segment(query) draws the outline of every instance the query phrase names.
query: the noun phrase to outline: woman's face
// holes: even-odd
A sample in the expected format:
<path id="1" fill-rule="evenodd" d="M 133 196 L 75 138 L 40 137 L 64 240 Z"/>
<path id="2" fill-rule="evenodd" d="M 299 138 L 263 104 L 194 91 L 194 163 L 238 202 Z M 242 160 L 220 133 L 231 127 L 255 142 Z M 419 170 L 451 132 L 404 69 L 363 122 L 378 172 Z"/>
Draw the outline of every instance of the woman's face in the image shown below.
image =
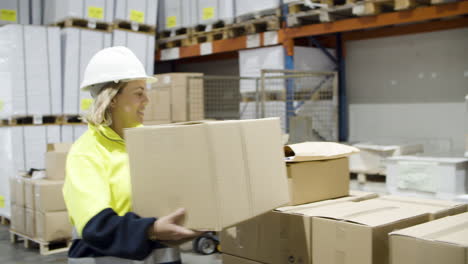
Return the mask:
<path id="1" fill-rule="evenodd" d="M 144 112 L 145 108 L 149 101 L 146 90 L 146 80 L 135 80 L 133 81 L 129 81 L 122 89 L 113 99 L 111 104 L 112 114 L 112 118 L 115 120 L 119 120 L 124 126 L 124 128 L 131 127 L 135 127 L 143 122 Z"/>

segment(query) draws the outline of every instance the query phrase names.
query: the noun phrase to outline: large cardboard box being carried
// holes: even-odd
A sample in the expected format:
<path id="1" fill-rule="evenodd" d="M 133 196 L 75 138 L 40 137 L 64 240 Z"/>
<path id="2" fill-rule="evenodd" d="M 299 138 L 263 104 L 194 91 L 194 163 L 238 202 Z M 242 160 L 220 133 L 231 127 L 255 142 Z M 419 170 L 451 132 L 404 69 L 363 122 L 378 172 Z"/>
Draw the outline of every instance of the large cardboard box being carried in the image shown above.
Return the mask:
<path id="1" fill-rule="evenodd" d="M 71 144 L 63 143 L 59 143 L 55 144 L 48 144 L 46 155 L 45 153 L 46 171 L 47 179 L 60 181 L 65 179 L 65 174 L 66 160 L 68 152 L 71 147 Z"/>
<path id="2" fill-rule="evenodd" d="M 151 121 L 149 118 L 154 115 L 154 120 L 164 120 L 168 119 L 174 122 L 178 122 L 202 120 L 204 119 L 204 101 L 203 78 L 189 78 L 192 77 L 202 77 L 203 73 L 169 73 L 154 75 L 158 78 L 158 82 L 152 84 L 151 89 L 156 91 L 154 92 L 150 92 L 150 102 L 145 113 L 146 120 Z M 152 104 L 151 100 L 156 101 L 156 98 L 162 98 L 159 100 L 166 100 L 169 96 L 170 108 L 168 112 L 166 103 L 160 106 L 156 103 Z"/>
<path id="3" fill-rule="evenodd" d="M 221 247 L 224 253 L 265 263 L 275 264 L 294 263 L 312 263 L 311 228 L 312 222 L 312 218 L 308 213 L 315 210 L 340 203 L 353 202 L 376 198 L 378 195 L 373 193 L 350 191 L 350 196 L 341 198 L 311 203 L 302 205 L 282 207 L 225 229 L 220 234 Z"/>
<path id="4" fill-rule="evenodd" d="M 347 156 L 360 151 L 356 148 L 331 142 L 306 142 L 302 143 L 289 145 L 285 147 L 285 152 L 287 159 L 287 166 L 288 180 L 291 198 L 291 205 L 301 204 L 347 196 L 349 193 L 349 164 Z"/>
<path id="5" fill-rule="evenodd" d="M 430 222 L 390 233 L 390 263 L 395 264 L 437 264 L 441 263 L 460 264 L 464 264 L 468 263 L 468 213 L 456 215 L 443 218 Z"/>
<path id="6" fill-rule="evenodd" d="M 130 163 L 133 207 L 134 211 L 144 217 L 166 215 L 181 207 L 187 209 L 186 227 L 194 229 L 219 231 L 224 227 L 232 225 L 256 216 L 289 202 L 289 197 L 279 118 L 269 118 L 267 119 L 234 121 L 206 122 L 141 127 L 126 130 L 125 134 Z"/>

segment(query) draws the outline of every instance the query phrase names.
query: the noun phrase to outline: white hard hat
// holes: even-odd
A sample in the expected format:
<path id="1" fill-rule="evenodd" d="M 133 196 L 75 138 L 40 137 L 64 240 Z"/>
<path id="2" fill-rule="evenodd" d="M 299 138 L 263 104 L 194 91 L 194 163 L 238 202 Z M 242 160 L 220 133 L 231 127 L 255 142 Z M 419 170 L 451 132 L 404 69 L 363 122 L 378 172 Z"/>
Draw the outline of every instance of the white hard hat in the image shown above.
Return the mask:
<path id="1" fill-rule="evenodd" d="M 84 73 L 84 77 L 80 87 L 84 91 L 90 90 L 90 87 L 97 84 L 102 84 L 114 81 L 115 82 L 143 79 L 147 81 L 147 83 L 152 83 L 158 80 L 154 77 L 147 75 L 141 62 L 130 49 L 122 46 L 117 46 L 103 49 L 98 52 L 92 57 L 87 66 Z"/>

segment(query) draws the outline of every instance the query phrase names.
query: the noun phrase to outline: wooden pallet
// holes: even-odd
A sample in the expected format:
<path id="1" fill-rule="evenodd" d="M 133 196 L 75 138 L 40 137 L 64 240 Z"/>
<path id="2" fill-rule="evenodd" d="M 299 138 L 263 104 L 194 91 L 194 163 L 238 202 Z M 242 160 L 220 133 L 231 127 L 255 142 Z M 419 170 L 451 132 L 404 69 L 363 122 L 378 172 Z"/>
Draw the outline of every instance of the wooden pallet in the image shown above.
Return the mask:
<path id="1" fill-rule="evenodd" d="M 35 245 L 38 245 L 40 254 L 45 256 L 48 255 L 60 253 L 68 251 L 71 245 L 71 241 L 67 240 L 47 242 L 37 239 L 35 239 L 10 229 L 10 242 L 13 244 L 20 242 L 23 242 L 25 248 L 27 249 L 31 248 Z"/>
<path id="2" fill-rule="evenodd" d="M 438 4 L 447 3 L 448 0 L 368 0 L 366 1 L 360 1 L 355 3 L 355 7 L 353 9 L 353 14 L 359 16 L 369 16 L 376 15 L 381 13 L 412 9 L 419 6 L 425 6 L 433 4 Z"/>
<path id="3" fill-rule="evenodd" d="M 352 179 L 356 178 L 359 184 L 364 184 L 369 181 L 374 182 L 385 182 L 386 179 L 385 174 L 383 171 L 366 171 L 354 170 L 350 170 L 351 178 Z"/>
<path id="4" fill-rule="evenodd" d="M 314 9 L 307 11 L 303 11 L 299 13 L 291 14 L 287 16 L 287 23 L 289 27 L 300 26 L 310 24 L 323 23 L 336 21 L 338 20 L 350 18 L 355 16 L 353 13 L 354 4 L 347 4 L 345 5 L 335 6 L 327 8 Z"/>
<path id="5" fill-rule="evenodd" d="M 274 31 L 279 30 L 281 26 L 280 23 L 280 17 L 273 15 L 271 16 L 267 16 L 260 18 L 250 20 L 233 24 L 230 26 L 233 30 L 237 30 L 237 35 L 242 35 L 260 33 L 268 31 Z"/>
<path id="6" fill-rule="evenodd" d="M 187 35 L 190 33 L 191 33 L 192 28 L 186 27 L 182 27 L 175 29 L 171 29 L 165 30 L 158 32 L 158 38 L 163 39 L 176 37 L 180 36 Z"/>
<path id="7" fill-rule="evenodd" d="M 56 125 L 77 124 L 85 124 L 82 120 L 80 115 L 57 115 L 37 116 L 33 116 L 27 115 L 29 116 L 18 116 L 0 120 L 0 127 L 9 126 L 17 126 L 40 125 Z"/>
<path id="8" fill-rule="evenodd" d="M 265 17 L 269 16 L 273 16 L 280 17 L 281 15 L 281 9 L 279 8 L 274 8 L 270 9 L 267 9 L 242 15 L 236 17 L 235 22 L 238 23 L 254 20 Z"/>
<path id="9" fill-rule="evenodd" d="M 59 122 L 61 125 L 78 124 L 85 124 L 82 119 L 82 116 L 78 115 L 63 115 L 61 116 L 60 117 Z"/>
<path id="10" fill-rule="evenodd" d="M 103 22 L 99 21 L 94 21 L 85 19 L 77 18 L 68 18 L 64 20 L 57 23 L 53 24 L 54 26 L 67 27 L 73 27 L 87 29 L 97 30 L 107 32 L 111 32 L 113 28 L 113 27 L 112 23 Z"/>
<path id="11" fill-rule="evenodd" d="M 165 37 L 162 34 L 158 42 L 159 48 L 163 49 L 188 46 L 208 42 L 233 38 L 245 35 L 259 33 L 267 31 L 274 31 L 280 29 L 280 18 L 276 16 L 269 16 L 251 20 L 249 20 L 244 22 L 231 24 L 228 25 L 220 23 L 212 28 L 210 28 L 205 25 L 198 25 L 192 28 L 187 28 L 182 31 L 170 34 L 179 34 L 173 37 Z M 225 27 L 218 27 L 222 25 Z"/>
<path id="12" fill-rule="evenodd" d="M 133 32 L 144 33 L 154 35 L 156 32 L 156 26 L 144 24 L 140 24 L 132 21 L 119 20 L 115 20 L 113 24 L 113 29 L 125 30 Z"/>
<path id="13" fill-rule="evenodd" d="M 5 216 L 1 216 L 0 214 L 0 223 L 1 225 L 5 225 L 9 226 L 11 222 L 10 220 L 11 219 Z"/>
<path id="14" fill-rule="evenodd" d="M 61 116 L 54 115 L 36 116 L 28 115 L 24 115 L 26 116 L 16 116 L 6 119 L 2 119 L 0 125 L 1 126 L 7 126 L 28 125 L 60 125 L 61 123 Z"/>
<path id="15" fill-rule="evenodd" d="M 315 0 L 313 1 L 312 2 L 312 6 L 307 4 L 304 2 L 296 3 L 292 3 L 288 5 L 288 15 L 292 15 L 319 9 L 325 8 L 329 8 L 339 6 L 354 4 L 355 0 Z"/>

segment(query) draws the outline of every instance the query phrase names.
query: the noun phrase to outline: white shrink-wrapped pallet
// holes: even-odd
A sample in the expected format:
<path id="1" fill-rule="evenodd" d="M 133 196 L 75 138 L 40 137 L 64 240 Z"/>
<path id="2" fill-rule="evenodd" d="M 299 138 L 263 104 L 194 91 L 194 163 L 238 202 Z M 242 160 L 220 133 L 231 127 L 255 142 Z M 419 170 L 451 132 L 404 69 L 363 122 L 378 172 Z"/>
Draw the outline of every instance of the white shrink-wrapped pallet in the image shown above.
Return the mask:
<path id="1" fill-rule="evenodd" d="M 197 24 L 209 25 L 215 23 L 219 21 L 224 21 L 226 25 L 233 23 L 234 17 L 234 0 L 197 0 L 196 3 L 197 16 L 196 21 L 197 19 Z"/>
<path id="2" fill-rule="evenodd" d="M 44 24 L 52 24 L 66 20 L 64 19 L 72 18 L 85 19 L 89 21 L 110 23 L 113 21 L 114 11 L 114 0 L 83 0 L 79 1 L 75 0 L 44 0 Z"/>
<path id="3" fill-rule="evenodd" d="M 63 84 L 64 90 L 63 113 L 67 115 L 77 115 L 87 112 L 92 102 L 91 96 L 89 92 L 84 92 L 80 91 L 80 86 L 86 66 L 93 55 L 100 50 L 111 46 L 111 33 L 101 31 L 73 28 L 64 28 L 61 33 L 62 35 L 62 42 L 63 56 L 62 67 L 64 75 L 64 82 Z"/>
<path id="4" fill-rule="evenodd" d="M 50 27 L 26 25 L 6 25 L 0 29 L 0 57 L 3 58 L 0 62 L 0 79 L 3 84 L 3 89 L 0 90 L 0 116 L 4 118 L 14 116 L 33 115 L 37 116 L 52 115 L 62 115 L 61 65 L 60 38 L 60 32 L 58 27 Z"/>
<path id="5" fill-rule="evenodd" d="M 274 9 L 280 7 L 280 0 L 258 0 L 254 1 L 246 0 L 235 0 L 235 16 L 237 17 L 246 15 L 251 14 L 261 13 L 262 11 Z"/>
<path id="6" fill-rule="evenodd" d="M 467 190 L 468 159 L 459 157 L 439 157 L 417 156 L 398 156 L 387 158 L 386 162 L 387 166 L 386 183 L 388 192 L 393 195 L 410 196 L 425 198 L 431 198 L 452 200 L 457 198 L 458 196 L 466 194 Z"/>
<path id="7" fill-rule="evenodd" d="M 119 30 L 117 29 L 113 31 L 112 46 L 124 46 L 128 48 L 134 52 L 137 57 L 143 64 L 148 75 L 152 75 L 154 72 L 154 66 L 155 39 L 154 34 L 150 34 L 137 32 L 132 32 L 125 30 Z"/>
<path id="8" fill-rule="evenodd" d="M 20 168 L 22 170 L 25 168 L 21 168 L 17 167 L 22 165 L 20 162 L 24 160 L 23 154 L 22 150 L 21 145 L 17 144 L 19 140 L 22 141 L 21 134 L 20 127 L 0 127 L 0 145 L 2 146 L 0 149 L 0 160 L 2 160 L 2 166 L 0 166 L 0 216 L 11 218 L 10 195 L 10 189 L 9 178 L 15 177 L 17 172 Z"/>
<path id="9" fill-rule="evenodd" d="M 123 20 L 152 26 L 156 26 L 157 21 L 158 7 L 158 0 L 115 0 L 115 13 L 114 20 Z"/>
<path id="10" fill-rule="evenodd" d="M 5 24 L 30 24 L 30 0 L 4 0 L 0 2 L 0 25 Z M 38 1 L 32 1 L 35 2 L 40 2 Z"/>
<path id="11" fill-rule="evenodd" d="M 83 134 L 87 131 L 88 127 L 87 125 L 62 125 L 61 128 L 61 142 L 68 143 L 72 143 L 75 141 Z"/>
<path id="12" fill-rule="evenodd" d="M 159 23 L 158 22 L 159 31 L 166 31 L 176 30 L 182 28 L 187 28 L 194 27 L 197 23 L 196 1 L 192 0 L 159 0 L 159 8 L 160 12 L 158 17 Z"/>

